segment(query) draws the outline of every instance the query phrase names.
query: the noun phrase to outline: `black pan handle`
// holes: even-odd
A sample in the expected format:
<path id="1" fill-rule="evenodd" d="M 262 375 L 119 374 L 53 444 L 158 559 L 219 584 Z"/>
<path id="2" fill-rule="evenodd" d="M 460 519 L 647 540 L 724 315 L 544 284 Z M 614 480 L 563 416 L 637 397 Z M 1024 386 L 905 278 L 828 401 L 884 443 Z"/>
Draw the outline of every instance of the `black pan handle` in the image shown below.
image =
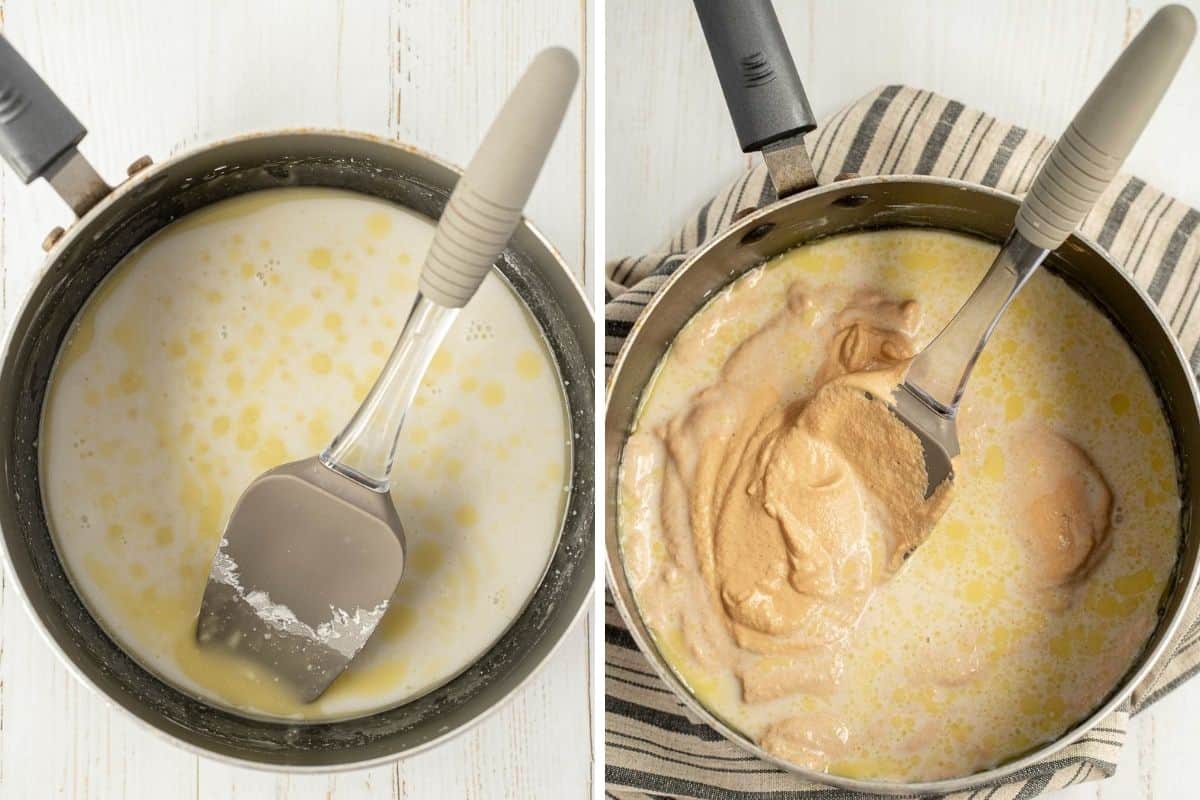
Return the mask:
<path id="1" fill-rule="evenodd" d="M 87 130 L 5 37 L 0 36 L 0 155 L 26 184 L 44 176 L 72 208 L 81 216 L 110 189 L 75 148 L 86 134 Z"/>
<path id="2" fill-rule="evenodd" d="M 9 42 L 6 37 L 0 36 L 0 154 L 26 184 L 45 174 L 50 165 L 78 144 L 86 134 L 86 130 L 80 122 Z"/>
<path id="3" fill-rule="evenodd" d="M 743 152 L 758 151 L 777 141 L 803 135 L 816 129 L 816 122 L 772 4 L 769 0 L 693 0 Z"/>

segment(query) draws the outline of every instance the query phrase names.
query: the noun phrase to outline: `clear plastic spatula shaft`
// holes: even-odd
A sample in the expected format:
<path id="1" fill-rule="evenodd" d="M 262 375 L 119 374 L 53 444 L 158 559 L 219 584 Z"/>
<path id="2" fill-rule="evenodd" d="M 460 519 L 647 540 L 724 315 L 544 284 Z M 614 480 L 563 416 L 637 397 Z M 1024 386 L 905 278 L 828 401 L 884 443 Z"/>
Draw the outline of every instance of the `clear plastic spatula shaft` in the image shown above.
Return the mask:
<path id="1" fill-rule="evenodd" d="M 235 506 L 216 554 L 199 614 L 196 637 L 203 644 L 245 654 L 267 666 L 305 702 L 315 700 L 349 664 L 375 630 L 402 576 L 406 543 L 400 516 L 388 495 L 396 446 L 404 418 L 429 364 L 460 308 L 466 305 L 508 243 L 566 112 L 579 73 L 576 61 L 567 51 L 556 48 L 539 53 L 507 100 L 447 203 L 422 269 L 418 295 L 398 341 L 378 379 L 348 425 L 320 455 L 274 468 L 251 483 Z"/>

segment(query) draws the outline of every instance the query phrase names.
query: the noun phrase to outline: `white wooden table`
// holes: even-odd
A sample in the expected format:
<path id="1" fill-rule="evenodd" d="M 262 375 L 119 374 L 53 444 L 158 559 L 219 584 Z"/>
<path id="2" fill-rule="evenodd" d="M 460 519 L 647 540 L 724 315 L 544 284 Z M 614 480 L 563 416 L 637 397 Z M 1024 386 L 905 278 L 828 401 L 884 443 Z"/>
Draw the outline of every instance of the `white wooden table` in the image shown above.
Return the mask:
<path id="1" fill-rule="evenodd" d="M 121 179 L 128 164 L 143 153 L 158 159 L 202 143 L 247 131 L 290 126 L 346 127 L 404 140 L 463 165 L 501 100 L 537 49 L 556 43 L 585 54 L 585 7 L 556 0 L 525 0 L 521 4 L 427 0 L 220 0 L 0 0 L 3 31 L 44 76 L 91 131 L 81 149 L 112 182 Z M 185 753 L 137 726 L 71 678 L 36 632 L 11 585 L 0 594 L 0 799 L 118 800 L 265 798 L 574 798 L 587 796 L 591 773 L 590 626 L 578 625 L 537 678 L 508 705 L 472 731 L 429 753 L 377 769 L 329 776 L 289 776 L 235 769 Z M 529 214 L 591 285 L 585 262 L 585 99 L 579 91 L 529 208 Z M 51 227 L 69 222 L 70 214 L 44 183 L 26 188 L 6 170 L 0 170 L 0 286 L 5 320 L 11 316 L 43 258 L 39 244 Z"/>
<path id="2" fill-rule="evenodd" d="M 955 0 L 774 0 L 815 112 L 822 117 L 884 83 L 904 83 L 946 94 L 1033 129 L 1057 135 L 1122 46 L 1161 2 L 1137 0 L 990 0 L 986 2 Z M 740 152 L 691 4 L 680 0 L 607 0 L 606 217 L 607 258 L 646 252 L 663 242 L 707 197 L 752 162 Z M 1136 720 L 1116 778 L 1109 781 L 1075 787 L 1056 796 L 1062 800 L 1153 798 L 1167 800 L 1196 797 L 1200 738 L 1200 682 L 1183 687 Z M 1196 146 L 1200 117 L 1200 48 L 1196 46 L 1149 128 L 1125 167 L 1193 205 L 1200 205 L 1200 147 Z M 1199 15 L 1200 0 L 1185 0 Z"/>

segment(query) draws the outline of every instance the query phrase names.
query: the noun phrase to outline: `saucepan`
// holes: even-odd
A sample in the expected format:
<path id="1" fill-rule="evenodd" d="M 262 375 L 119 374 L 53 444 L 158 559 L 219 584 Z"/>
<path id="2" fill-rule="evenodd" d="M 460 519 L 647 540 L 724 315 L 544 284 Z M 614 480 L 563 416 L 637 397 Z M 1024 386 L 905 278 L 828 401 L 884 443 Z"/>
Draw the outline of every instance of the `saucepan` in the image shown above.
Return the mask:
<path id="1" fill-rule="evenodd" d="M 729 3 L 718 0 L 695 0 L 743 150 L 761 151 L 779 199 L 753 212 L 694 252 L 658 291 L 631 330 L 610 374 L 605 425 L 605 495 L 607 568 L 612 595 L 636 642 L 661 677 L 701 720 L 754 755 L 815 782 L 855 791 L 892 794 L 938 794 L 974 788 L 1006 777 L 1067 747 L 1124 702 L 1160 661 L 1189 604 L 1197 579 L 1200 532 L 1191 512 L 1200 489 L 1196 460 L 1200 452 L 1200 405 L 1191 366 L 1152 301 L 1098 245 L 1076 232 L 1053 254 L 1046 264 L 1111 318 L 1154 382 L 1174 437 L 1179 491 L 1183 506 L 1181 548 L 1152 636 L 1137 660 L 1103 704 L 1059 738 L 992 769 L 952 779 L 915 783 L 858 780 L 803 769 L 772 756 L 700 704 L 658 651 L 637 606 L 622 559 L 618 527 L 618 473 L 623 447 L 635 422 L 642 395 L 679 330 L 720 289 L 773 256 L 825 236 L 893 227 L 928 227 L 954 231 L 1001 244 L 1012 229 L 1020 202 L 1013 196 L 959 180 L 914 176 L 860 177 L 818 186 L 801 137 L 817 127 L 769 0 Z"/>
<path id="2" fill-rule="evenodd" d="M 297 130 L 260 133 L 218 142 L 156 164 L 140 158 L 120 185 L 110 188 L 76 149 L 86 130 L 4 39 L 0 37 L 0 153 L 25 182 L 44 176 L 78 217 L 65 232 L 57 230 L 47 239 L 48 257 L 12 321 L 0 360 L 0 463 L 3 467 L 0 518 L 9 577 L 53 648 L 77 676 L 135 718 L 202 753 L 248 765 L 313 771 L 366 766 L 432 746 L 478 721 L 516 691 L 543 664 L 585 608 L 594 578 L 593 318 L 584 296 L 558 253 L 528 221 L 521 223 L 494 270 L 516 291 L 538 323 L 563 378 L 573 441 L 570 491 L 559 540 L 543 582 L 518 619 L 489 651 L 456 679 L 410 703 L 358 719 L 320 724 L 283 724 L 245 718 L 208 706 L 164 683 L 123 652 L 89 614 L 67 576 L 53 544 L 41 500 L 38 465 L 39 420 L 52 365 L 75 316 L 102 280 L 132 249 L 171 222 L 218 201 L 244 193 L 290 186 L 334 187 L 381 198 L 436 219 L 461 173 L 428 153 L 360 133 L 325 130 Z"/>

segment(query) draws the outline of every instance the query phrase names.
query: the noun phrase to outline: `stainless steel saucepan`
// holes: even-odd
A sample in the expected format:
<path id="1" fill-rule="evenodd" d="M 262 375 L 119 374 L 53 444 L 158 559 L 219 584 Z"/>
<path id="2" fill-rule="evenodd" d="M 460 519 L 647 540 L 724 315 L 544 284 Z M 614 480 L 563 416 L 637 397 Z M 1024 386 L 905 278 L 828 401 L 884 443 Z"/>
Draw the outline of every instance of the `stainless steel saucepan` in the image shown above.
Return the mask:
<path id="1" fill-rule="evenodd" d="M 44 176 L 79 217 L 50 247 L 47 259 L 11 324 L 0 362 L 0 525 L 9 575 L 48 641 L 78 677 L 136 718 L 198 752 L 247 765 L 313 771 L 367 766 L 421 750 L 464 730 L 512 695 L 542 665 L 586 606 L 594 577 L 593 318 L 585 299 L 560 256 L 529 222 L 521 223 L 495 269 L 523 300 L 538 323 L 556 361 L 569 405 L 572 442 L 571 490 L 559 540 L 544 580 L 517 621 L 487 653 L 454 680 L 410 703 L 358 719 L 321 724 L 285 724 L 246 719 L 209 706 L 159 680 L 122 651 L 92 618 L 66 575 L 51 538 L 41 500 L 38 465 L 39 420 L 52 365 L 71 324 L 90 294 L 127 253 L 172 221 L 215 202 L 249 192 L 291 186 L 334 187 L 388 200 L 437 219 L 460 173 L 454 167 L 415 149 L 359 133 L 307 130 L 262 133 L 219 142 L 154 165 L 140 159 L 141 170 L 115 188 L 109 187 L 75 149 L 86 131 L 7 42 L 0 37 L 0 153 L 26 183 Z"/>
<path id="2" fill-rule="evenodd" d="M 1197 580 L 1200 533 L 1191 511 L 1200 491 L 1200 404 L 1191 367 L 1150 298 L 1094 243 L 1076 232 L 1045 263 L 1109 316 L 1136 353 L 1156 387 L 1174 436 L 1179 490 L 1183 505 L 1181 546 L 1177 566 L 1161 604 L 1158 624 L 1140 657 L 1100 708 L 1055 740 L 995 768 L 955 779 L 907 783 L 857 780 L 799 768 L 765 752 L 742 733 L 729 727 L 697 701 L 658 651 L 639 613 L 623 564 L 618 531 L 618 470 L 624 445 L 635 421 L 642 394 L 679 330 L 720 289 L 773 256 L 824 236 L 891 227 L 932 227 L 971 235 L 1000 244 L 1012 230 L 1020 202 L 1010 195 L 958 180 L 912 176 L 863 177 L 818 187 L 802 140 L 816 125 L 769 0 L 695 0 L 743 150 L 761 151 L 780 199 L 746 217 L 691 255 L 661 288 L 634 325 L 614 365 L 609 382 L 605 427 L 605 495 L 608 578 L 616 604 L 639 646 L 665 682 L 706 723 L 754 755 L 813 781 L 849 790 L 889 794 L 938 794 L 974 788 L 1004 778 L 1076 741 L 1122 703 L 1156 667 L 1185 612 Z"/>

